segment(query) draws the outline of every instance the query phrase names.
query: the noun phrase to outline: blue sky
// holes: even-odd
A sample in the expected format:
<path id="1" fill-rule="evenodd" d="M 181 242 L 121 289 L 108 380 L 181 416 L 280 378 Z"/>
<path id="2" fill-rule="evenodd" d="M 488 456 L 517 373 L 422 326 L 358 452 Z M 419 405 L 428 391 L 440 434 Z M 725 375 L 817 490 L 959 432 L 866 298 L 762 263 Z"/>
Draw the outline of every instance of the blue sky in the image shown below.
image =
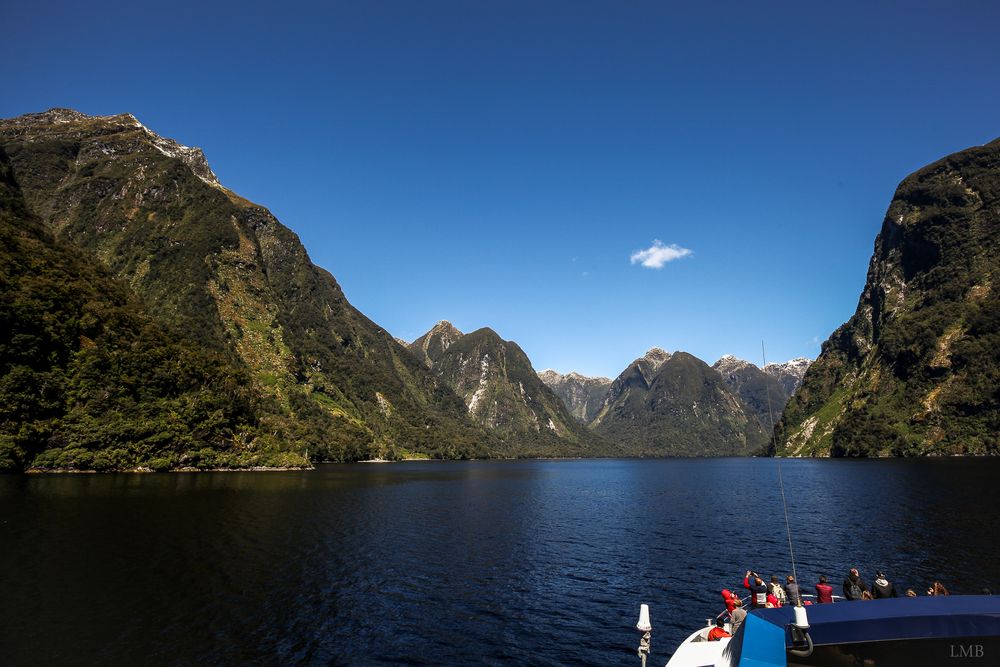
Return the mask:
<path id="1" fill-rule="evenodd" d="M 155 132 L 203 149 L 224 185 L 269 208 L 301 237 L 314 262 L 333 272 L 356 307 L 395 335 L 411 341 L 443 318 L 467 332 L 486 325 L 522 346 L 537 367 L 612 377 L 651 346 L 686 350 L 711 363 L 727 352 L 759 363 L 762 338 L 771 361 L 818 354 L 820 343 L 855 310 L 872 248 L 894 188 L 905 175 L 941 156 L 1000 137 L 1000 6 L 993 2 L 819 3 L 468 2 L 240 3 L 6 3 L 0 53 L 7 65 L 0 117 L 65 106 L 93 114 L 132 113 Z M 681 256 L 655 269 L 630 260 L 639 251 L 673 248 Z"/>

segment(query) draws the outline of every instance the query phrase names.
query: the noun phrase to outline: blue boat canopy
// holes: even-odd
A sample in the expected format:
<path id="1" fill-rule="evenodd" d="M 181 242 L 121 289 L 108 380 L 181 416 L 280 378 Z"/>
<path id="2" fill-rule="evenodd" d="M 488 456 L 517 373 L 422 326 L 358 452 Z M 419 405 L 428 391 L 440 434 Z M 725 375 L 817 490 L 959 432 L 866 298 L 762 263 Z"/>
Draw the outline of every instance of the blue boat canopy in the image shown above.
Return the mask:
<path id="1" fill-rule="evenodd" d="M 959 640 L 990 640 L 991 646 L 1000 636 L 1000 596 L 930 596 L 914 598 L 899 598 L 807 606 L 810 628 L 809 633 L 819 653 L 824 646 L 862 645 L 872 647 L 916 640 L 951 640 L 951 650 L 964 646 Z M 787 665 L 786 649 L 793 647 L 790 626 L 793 621 L 793 607 L 753 610 L 724 652 L 722 664 L 732 667 L 783 667 Z"/>

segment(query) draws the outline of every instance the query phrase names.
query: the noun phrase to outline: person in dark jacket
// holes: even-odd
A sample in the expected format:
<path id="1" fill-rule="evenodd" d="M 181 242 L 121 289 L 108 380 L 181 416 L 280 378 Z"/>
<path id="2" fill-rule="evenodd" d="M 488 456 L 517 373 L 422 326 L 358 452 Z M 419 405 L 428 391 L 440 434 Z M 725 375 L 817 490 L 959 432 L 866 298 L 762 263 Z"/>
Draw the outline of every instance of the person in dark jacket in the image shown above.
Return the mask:
<path id="1" fill-rule="evenodd" d="M 754 609 L 767 607 L 767 600 L 768 590 L 761 577 L 757 574 L 747 569 L 743 585 L 743 587 L 751 591 L 751 605 Z"/>
<path id="2" fill-rule="evenodd" d="M 820 577 L 819 583 L 816 584 L 817 598 L 817 603 L 833 603 L 833 598 L 832 593 L 833 589 L 831 585 L 829 585 L 827 577 L 824 575 Z"/>
<path id="3" fill-rule="evenodd" d="M 883 572 L 878 571 L 872 587 L 872 599 L 894 598 L 898 596 L 897 591 L 892 583 L 887 580 Z"/>
<path id="4" fill-rule="evenodd" d="M 799 586 L 792 575 L 788 575 L 786 578 L 786 582 L 785 589 L 789 605 L 798 606 L 802 604 Z"/>
<path id="5" fill-rule="evenodd" d="M 848 577 L 843 581 L 843 591 L 845 599 L 849 601 L 860 600 L 864 599 L 868 589 L 866 585 L 860 577 L 857 568 L 852 568 L 849 573 Z"/>

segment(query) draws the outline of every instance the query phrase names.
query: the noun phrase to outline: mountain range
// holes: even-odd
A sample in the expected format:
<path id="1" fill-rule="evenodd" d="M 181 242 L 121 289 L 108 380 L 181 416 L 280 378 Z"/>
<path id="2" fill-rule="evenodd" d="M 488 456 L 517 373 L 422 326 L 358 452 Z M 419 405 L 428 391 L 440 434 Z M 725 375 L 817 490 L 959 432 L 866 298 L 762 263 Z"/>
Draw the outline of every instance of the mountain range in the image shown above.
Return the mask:
<path id="1" fill-rule="evenodd" d="M 304 467 L 320 461 L 416 458 L 715 455 L 870 456 L 999 452 L 1000 448 L 1000 304 L 992 282 L 997 272 L 1000 210 L 1000 141 L 954 154 L 903 180 L 885 217 L 856 314 L 830 337 L 815 364 L 804 358 L 762 367 L 727 355 L 711 366 L 687 352 L 653 348 L 612 379 L 534 370 L 524 350 L 486 327 L 466 334 L 444 321 L 410 344 L 395 338 L 352 306 L 331 274 L 313 264 L 297 236 L 266 210 L 222 186 L 201 151 L 159 136 L 129 114 L 95 117 L 64 108 L 0 121 L 0 470 Z"/>
<path id="2" fill-rule="evenodd" d="M 574 415 L 606 439 L 617 444 L 630 454 L 644 456 L 685 456 L 744 455 L 765 451 L 771 428 L 767 399 L 771 399 L 771 413 L 777 418 L 808 365 L 808 359 L 797 359 L 785 364 L 768 364 L 763 371 L 751 363 L 726 355 L 713 368 L 686 352 L 669 353 L 659 348 L 653 348 L 632 363 L 613 381 L 602 378 L 589 378 L 576 373 L 562 375 L 548 369 L 539 375 L 566 403 Z"/>

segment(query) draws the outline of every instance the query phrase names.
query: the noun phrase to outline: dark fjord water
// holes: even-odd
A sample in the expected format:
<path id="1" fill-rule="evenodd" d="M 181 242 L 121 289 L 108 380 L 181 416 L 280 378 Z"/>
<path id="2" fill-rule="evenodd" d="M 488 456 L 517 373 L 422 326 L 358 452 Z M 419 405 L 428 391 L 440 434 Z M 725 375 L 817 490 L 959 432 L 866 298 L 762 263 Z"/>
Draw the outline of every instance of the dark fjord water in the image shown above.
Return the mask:
<path id="1" fill-rule="evenodd" d="M 746 567 L 783 575 L 790 570 L 774 460 L 725 459 L 721 460 L 624 460 L 416 463 L 322 467 L 310 472 L 0 477 L 0 661 L 4 664 L 72 663 L 77 664 L 542 664 L 636 665 L 638 603 L 649 603 L 654 624 L 652 665 L 663 664 L 678 642 L 720 608 L 718 588 L 735 586 Z M 869 580 L 874 567 L 921 592 L 936 578 L 960 593 L 1000 587 L 1000 523 L 994 498 L 1000 460 L 784 461 L 800 580 L 811 583 L 825 572 L 836 585 L 855 563 Z"/>

